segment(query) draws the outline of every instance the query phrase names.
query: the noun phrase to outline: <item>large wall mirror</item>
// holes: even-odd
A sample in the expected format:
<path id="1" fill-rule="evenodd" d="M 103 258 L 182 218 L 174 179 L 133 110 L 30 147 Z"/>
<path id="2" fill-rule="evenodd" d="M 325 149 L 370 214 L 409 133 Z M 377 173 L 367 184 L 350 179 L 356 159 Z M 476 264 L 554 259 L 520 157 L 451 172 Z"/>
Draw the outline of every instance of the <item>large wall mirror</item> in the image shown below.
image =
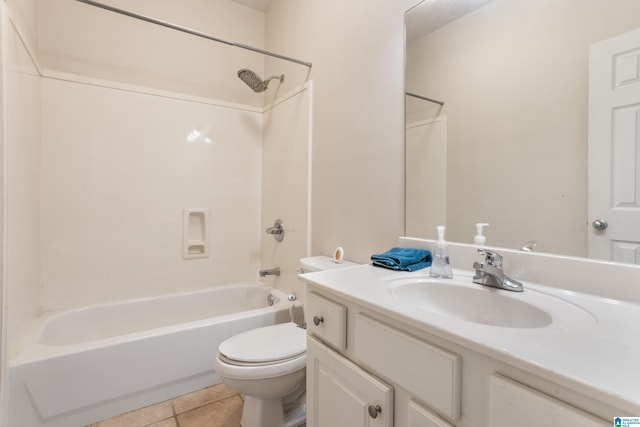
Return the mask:
<path id="1" fill-rule="evenodd" d="M 471 244 L 477 222 L 491 223 L 486 229 L 487 245 L 518 248 L 529 241 L 537 241 L 536 251 L 640 264 L 640 0 L 427 0 L 407 12 L 406 91 L 421 97 L 406 96 L 406 235 L 435 239 L 435 225 L 446 224 L 448 240 Z"/>

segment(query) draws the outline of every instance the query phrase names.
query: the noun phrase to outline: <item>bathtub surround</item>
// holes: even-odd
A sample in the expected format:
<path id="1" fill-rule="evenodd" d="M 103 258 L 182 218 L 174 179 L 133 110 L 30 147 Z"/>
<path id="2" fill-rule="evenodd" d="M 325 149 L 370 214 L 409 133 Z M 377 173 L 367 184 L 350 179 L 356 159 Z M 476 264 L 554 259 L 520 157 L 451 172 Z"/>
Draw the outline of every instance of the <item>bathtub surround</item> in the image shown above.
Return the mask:
<path id="1" fill-rule="evenodd" d="M 35 8 L 35 4 L 28 2 L 11 2 L 3 5 L 2 21 L 3 33 L 3 57 L 4 89 L 4 157 L 3 191 L 5 222 L 4 246 L 6 250 L 3 282 L 4 292 L 8 300 L 3 302 L 4 315 L 7 321 L 4 352 L 9 359 L 16 351 L 18 344 L 26 335 L 32 321 L 38 313 L 41 294 L 41 272 L 42 258 L 40 248 L 41 226 L 40 220 L 41 200 L 41 136 L 40 113 L 42 101 L 38 63 L 34 61 L 35 54 L 34 37 L 26 36 L 26 29 L 36 22 L 27 21 L 24 15 Z M 1 373 L 2 379 L 7 377 Z"/>
<path id="2" fill-rule="evenodd" d="M 253 279 L 259 266 L 260 239 L 255 233 L 259 222 L 262 143 L 262 112 L 237 106 L 194 101 L 185 96 L 181 99 L 88 84 L 77 78 L 73 81 L 45 78 L 42 82 L 43 106 L 42 199 L 43 307 L 45 311 L 172 292 L 178 290 Z M 209 211 L 209 257 L 183 260 L 183 210 L 193 206 Z M 193 139 L 194 132 L 202 135 Z"/>
<path id="3" fill-rule="evenodd" d="M 299 259 L 310 254 L 311 236 L 310 225 L 311 199 L 311 160 L 312 142 L 311 107 L 313 100 L 313 82 L 309 82 L 302 91 L 292 96 L 284 96 L 265 111 L 262 150 L 262 170 L 261 191 L 262 199 L 260 268 L 280 268 L 281 276 L 268 276 L 259 280 L 281 289 L 293 292 L 302 300 L 304 293 L 304 287 L 297 277 Z M 286 236 L 282 241 L 278 241 L 265 232 L 266 228 L 273 227 L 275 219 L 282 219 Z"/>

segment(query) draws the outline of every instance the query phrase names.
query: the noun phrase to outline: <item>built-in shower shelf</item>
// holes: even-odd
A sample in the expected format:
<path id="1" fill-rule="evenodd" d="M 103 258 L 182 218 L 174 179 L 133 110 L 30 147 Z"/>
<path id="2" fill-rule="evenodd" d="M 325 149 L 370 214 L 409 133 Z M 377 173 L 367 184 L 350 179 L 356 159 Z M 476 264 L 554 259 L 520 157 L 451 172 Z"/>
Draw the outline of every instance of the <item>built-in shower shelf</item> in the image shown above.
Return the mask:
<path id="1" fill-rule="evenodd" d="M 209 209 L 183 209 L 183 258 L 186 259 L 208 257 L 210 252 L 209 245 Z"/>

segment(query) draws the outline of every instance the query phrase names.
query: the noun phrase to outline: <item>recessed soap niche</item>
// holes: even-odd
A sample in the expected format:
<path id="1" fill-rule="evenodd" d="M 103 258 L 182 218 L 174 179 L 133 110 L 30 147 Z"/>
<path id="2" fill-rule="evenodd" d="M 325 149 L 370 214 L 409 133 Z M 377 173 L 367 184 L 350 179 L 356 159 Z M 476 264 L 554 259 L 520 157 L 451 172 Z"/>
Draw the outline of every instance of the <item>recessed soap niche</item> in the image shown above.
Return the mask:
<path id="1" fill-rule="evenodd" d="M 210 252 L 209 239 L 209 209 L 183 209 L 183 258 L 186 259 L 208 257 Z"/>

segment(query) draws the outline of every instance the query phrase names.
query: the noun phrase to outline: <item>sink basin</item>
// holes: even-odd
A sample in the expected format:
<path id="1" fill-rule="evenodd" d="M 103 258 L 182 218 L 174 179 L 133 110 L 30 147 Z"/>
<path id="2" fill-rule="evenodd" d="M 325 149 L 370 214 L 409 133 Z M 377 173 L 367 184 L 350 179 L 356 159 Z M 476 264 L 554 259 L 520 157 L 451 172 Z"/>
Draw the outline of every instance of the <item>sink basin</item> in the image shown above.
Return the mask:
<path id="1" fill-rule="evenodd" d="M 595 323 L 595 319 L 590 313 L 571 303 L 545 293 L 525 288 L 525 292 L 519 293 L 473 284 L 469 278 L 469 283 L 456 280 L 447 280 L 424 278 L 405 278 L 388 280 L 386 286 L 390 293 L 400 300 L 417 308 L 446 316 L 467 322 L 498 327 L 530 329 L 548 327 L 554 324 L 573 328 Z"/>

